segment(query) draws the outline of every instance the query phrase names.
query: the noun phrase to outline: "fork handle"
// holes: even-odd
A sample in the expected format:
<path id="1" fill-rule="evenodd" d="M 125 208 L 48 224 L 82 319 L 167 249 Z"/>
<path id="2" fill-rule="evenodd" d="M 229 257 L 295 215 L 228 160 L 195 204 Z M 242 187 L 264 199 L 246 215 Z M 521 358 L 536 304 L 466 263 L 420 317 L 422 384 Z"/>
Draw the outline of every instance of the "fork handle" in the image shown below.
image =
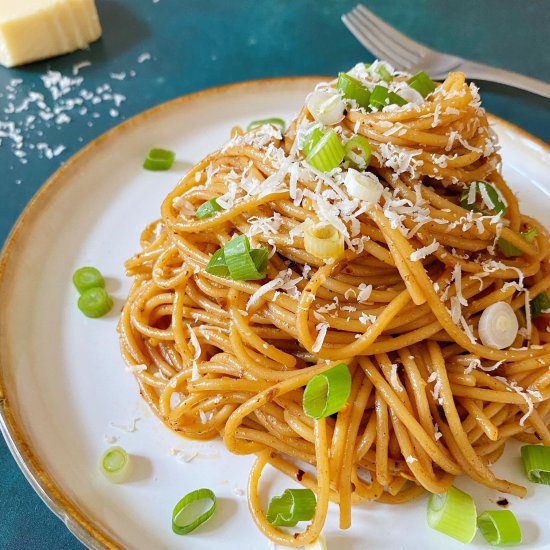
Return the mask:
<path id="1" fill-rule="evenodd" d="M 499 83 L 522 89 L 550 99 L 550 84 L 542 81 L 513 72 L 475 62 L 466 61 L 458 68 L 465 72 L 468 78 L 483 80 Z"/>

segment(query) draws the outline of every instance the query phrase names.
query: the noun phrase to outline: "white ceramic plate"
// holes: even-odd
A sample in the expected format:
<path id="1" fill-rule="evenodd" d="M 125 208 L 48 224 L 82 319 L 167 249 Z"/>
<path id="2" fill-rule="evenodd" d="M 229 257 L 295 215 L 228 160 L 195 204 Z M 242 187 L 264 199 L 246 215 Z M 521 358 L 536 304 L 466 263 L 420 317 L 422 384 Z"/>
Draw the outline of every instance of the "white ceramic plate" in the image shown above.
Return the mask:
<path id="1" fill-rule="evenodd" d="M 194 163 L 224 143 L 232 126 L 268 116 L 294 117 L 316 79 L 300 78 L 243 83 L 181 98 L 132 119 L 94 142 L 63 167 L 48 183 L 25 211 L 6 247 L 0 268 L 0 397 L 2 429 L 15 457 L 40 496 L 90 548 L 120 547 L 145 550 L 177 548 L 243 550 L 270 549 L 270 543 L 257 530 L 249 516 L 244 490 L 252 458 L 233 456 L 217 441 L 202 444 L 177 437 L 160 423 L 141 401 L 133 377 L 125 371 L 119 352 L 116 328 L 118 312 L 129 287 L 122 262 L 138 250 L 140 230 L 159 215 L 160 202 L 186 171 L 186 163 Z M 325 530 L 330 550 L 464 548 L 460 544 L 428 528 L 425 519 L 426 498 L 402 506 L 367 504 L 354 508 L 352 529 L 339 531 L 337 508 L 332 506 Z M 501 139 L 506 178 L 520 195 L 521 207 L 527 212 L 547 221 L 550 204 L 550 152 L 546 145 L 498 119 L 494 126 Z M 117 300 L 113 313 L 100 320 L 89 320 L 76 309 L 77 294 L 71 283 L 72 272 L 81 265 L 96 265 L 107 277 L 107 288 Z M 171 532 L 171 510 L 183 494 L 200 487 L 211 487 L 219 497 L 217 514 L 205 526 L 183 539 Z M 529 496 L 523 500 L 507 496 L 524 529 L 524 548 L 550 548 L 550 527 L 547 517 L 548 487 L 529 484 Z M 107 446 L 106 438 L 113 437 L 138 459 L 133 481 L 121 486 L 109 484 L 98 471 L 97 459 Z M 152 145 L 176 150 L 179 162 L 169 172 L 151 173 L 140 168 L 145 154 Z M 475 495 L 479 510 L 496 508 L 497 493 L 460 478 L 457 485 Z M 495 467 L 497 473 L 519 483 L 525 482 L 514 446 Z M 275 492 L 294 484 L 272 470 L 265 483 Z M 488 547 L 478 533 L 472 547 Z M 181 450 L 173 457 L 170 449 Z M 136 429 L 125 433 L 124 426 Z"/>

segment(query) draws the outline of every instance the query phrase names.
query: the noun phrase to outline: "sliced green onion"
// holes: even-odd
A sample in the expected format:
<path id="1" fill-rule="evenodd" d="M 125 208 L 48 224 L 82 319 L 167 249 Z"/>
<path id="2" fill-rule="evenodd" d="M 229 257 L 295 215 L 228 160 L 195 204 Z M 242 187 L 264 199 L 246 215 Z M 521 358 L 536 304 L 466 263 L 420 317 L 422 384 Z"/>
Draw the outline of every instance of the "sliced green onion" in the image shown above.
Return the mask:
<path id="1" fill-rule="evenodd" d="M 252 259 L 258 273 L 263 274 L 264 278 L 267 270 L 267 264 L 269 255 L 269 251 L 268 247 L 263 247 L 256 249 L 250 249 L 250 256 Z"/>
<path id="2" fill-rule="evenodd" d="M 367 138 L 358 135 L 347 141 L 344 147 L 345 149 L 345 157 L 353 167 L 361 170 L 365 170 L 369 166 L 372 152 L 372 147 Z"/>
<path id="3" fill-rule="evenodd" d="M 344 251 L 344 237 L 340 231 L 330 224 L 322 223 L 317 224 L 309 223 L 304 230 L 304 247 L 307 252 L 320 259 L 332 259 L 340 257 Z"/>
<path id="4" fill-rule="evenodd" d="M 223 210 L 224 209 L 220 206 L 215 198 L 214 198 L 207 201 L 200 205 L 195 214 L 198 219 L 205 219 L 213 216 L 215 213 Z"/>
<path id="5" fill-rule="evenodd" d="M 94 267 L 83 267 L 76 270 L 73 275 L 73 281 L 74 285 L 80 294 L 89 289 L 99 287 L 105 287 L 105 282 L 103 277 L 99 270 Z"/>
<path id="6" fill-rule="evenodd" d="M 479 319 L 478 328 L 479 336 L 483 345 L 497 349 L 504 349 L 512 345 L 516 338 L 518 333 L 519 326 L 515 311 L 507 302 L 499 301 L 490 305 L 484 310 Z"/>
<path id="7" fill-rule="evenodd" d="M 477 520 L 477 524 L 483 536 L 491 545 L 498 546 L 505 546 L 519 544 L 522 542 L 522 533 L 518 522 L 514 514 L 509 510 L 494 510 L 492 511 L 486 511 L 480 514 Z"/>
<path id="8" fill-rule="evenodd" d="M 376 68 L 376 72 L 385 82 L 389 83 L 393 80 L 393 76 L 392 75 L 383 64 L 378 64 Z"/>
<path id="9" fill-rule="evenodd" d="M 368 109 L 370 98 L 370 91 L 358 80 L 346 73 L 339 73 L 337 84 L 337 89 L 341 91 L 344 98 L 355 101 L 362 108 Z"/>
<path id="10" fill-rule="evenodd" d="M 270 501 L 266 517 L 267 521 L 273 525 L 291 527 L 296 526 L 298 522 L 311 520 L 315 514 L 316 504 L 316 498 L 314 492 L 309 489 L 286 489 L 281 496 L 275 497 Z"/>
<path id="11" fill-rule="evenodd" d="M 370 106 L 371 106 L 379 110 L 381 110 L 385 107 L 391 104 L 395 104 L 401 106 L 405 105 L 409 102 L 397 94 L 389 91 L 386 87 L 380 85 L 376 85 L 371 93 L 370 102 Z"/>
<path id="12" fill-rule="evenodd" d="M 315 376 L 307 383 L 303 396 L 303 404 L 304 412 L 309 416 L 317 419 L 329 416 L 339 411 L 346 403 L 349 397 L 351 390 L 351 375 L 348 366 L 342 363 L 337 365 L 325 372 Z"/>
<path id="13" fill-rule="evenodd" d="M 174 532 L 179 535 L 184 535 L 189 533 L 208 520 L 214 513 L 216 509 L 216 495 L 209 489 L 203 488 L 191 492 L 186 495 L 175 505 L 172 515 L 172 528 Z M 202 501 L 211 501 L 211 506 L 205 511 L 196 517 L 197 506 L 193 506 L 189 509 L 190 505 Z"/>
<path id="14" fill-rule="evenodd" d="M 359 172 L 351 168 L 349 168 L 344 181 L 344 184 L 350 196 L 367 202 L 371 204 L 377 204 L 383 192 L 383 187 L 376 175 L 370 172 Z"/>
<path id="15" fill-rule="evenodd" d="M 506 257 L 513 257 L 522 256 L 523 252 L 511 243 L 503 238 L 499 238 L 498 242 L 498 246 L 502 254 Z M 537 228 L 533 228 L 526 232 L 520 232 L 520 236 L 524 238 L 528 243 L 533 243 L 535 238 L 539 234 Z"/>
<path id="16" fill-rule="evenodd" d="M 324 125 L 329 126 L 339 123 L 345 116 L 346 106 L 339 92 L 331 88 L 327 90 L 316 90 L 307 95 L 305 103 L 308 110 L 316 121 Z"/>
<path id="17" fill-rule="evenodd" d="M 506 258 L 522 256 L 523 252 L 511 243 L 503 238 L 499 238 L 497 242 L 500 251 Z"/>
<path id="18" fill-rule="evenodd" d="M 175 157 L 175 153 L 172 151 L 160 148 L 153 148 L 148 153 L 143 164 L 143 168 L 153 171 L 161 171 L 170 169 L 174 163 Z"/>
<path id="19" fill-rule="evenodd" d="M 528 243 L 532 244 L 537 236 L 538 236 L 538 231 L 536 227 L 532 227 L 529 231 L 525 232 L 520 232 L 520 234 Z"/>
<path id="20" fill-rule="evenodd" d="M 548 310 L 550 310 L 550 299 L 546 291 L 544 291 L 536 296 L 530 303 L 531 317 L 534 318 L 539 316 L 543 314 Z"/>
<path id="21" fill-rule="evenodd" d="M 550 485 L 550 447 L 542 445 L 526 445 L 521 448 L 521 456 L 527 478 L 532 482 L 541 484 Z"/>
<path id="22" fill-rule="evenodd" d="M 273 117 L 271 118 L 254 120 L 250 122 L 246 129 L 247 132 L 255 128 L 260 126 L 269 124 L 274 125 L 280 127 L 281 133 L 285 133 L 286 124 L 284 120 L 280 118 Z"/>
<path id="23" fill-rule="evenodd" d="M 238 237 L 234 238 L 224 246 L 224 255 L 231 279 L 236 280 L 252 280 L 263 279 L 266 274 L 265 270 L 261 271 L 250 254 L 250 243 L 247 235 L 241 235 Z"/>
<path id="24" fill-rule="evenodd" d="M 108 480 L 114 483 L 123 483 L 129 479 L 133 470 L 133 464 L 131 459 L 125 449 L 119 446 L 115 446 L 106 450 L 101 457 L 100 462 L 100 470 Z"/>
<path id="25" fill-rule="evenodd" d="M 324 134 L 323 130 L 319 126 L 315 126 L 309 130 L 306 136 L 302 150 L 305 157 L 307 157 L 315 146 L 320 140 Z"/>
<path id="26" fill-rule="evenodd" d="M 230 241 L 222 248 L 215 252 L 206 267 L 206 271 L 211 274 L 221 277 L 229 277 L 234 280 L 255 280 L 262 279 L 266 276 L 268 255 L 269 251 L 267 247 L 263 247 L 258 249 L 250 249 L 250 243 L 247 235 L 240 235 Z"/>
<path id="27" fill-rule="evenodd" d="M 475 503 L 470 495 L 453 486 L 451 486 L 446 493 L 440 494 L 431 494 L 428 503 L 427 520 L 430 527 L 441 532 L 466 544 L 471 542 L 476 534 L 477 526 L 477 519 Z"/>
<path id="28" fill-rule="evenodd" d="M 476 205 L 477 201 L 477 195 L 480 194 L 484 203 L 485 203 L 489 210 L 493 211 L 497 214 L 506 215 L 507 208 L 500 194 L 497 189 L 487 182 L 483 181 L 479 181 L 471 184 L 476 186 L 476 191 L 474 195 L 474 202 L 470 202 L 471 198 L 470 193 L 470 187 L 464 189 L 461 195 L 460 204 L 464 209 L 475 212 L 484 212 Z"/>
<path id="29" fill-rule="evenodd" d="M 96 287 L 85 290 L 78 299 L 78 307 L 85 316 L 92 318 L 97 318 L 105 315 L 113 308 L 113 301 L 105 289 L 101 287 Z"/>
<path id="30" fill-rule="evenodd" d="M 417 91 L 425 98 L 432 93 L 436 88 L 436 83 L 430 78 L 426 72 L 420 71 L 407 81 L 409 86 Z"/>
<path id="31" fill-rule="evenodd" d="M 223 248 L 220 248 L 213 254 L 209 262 L 206 267 L 206 271 L 211 274 L 220 277 L 229 277 L 229 270 L 225 261 L 224 252 Z"/>
<path id="32" fill-rule="evenodd" d="M 311 150 L 306 159 L 313 167 L 324 172 L 329 171 L 340 165 L 345 155 L 345 150 L 337 134 L 334 130 L 330 129 L 320 139 Z"/>
<path id="33" fill-rule="evenodd" d="M 407 105 L 408 101 L 406 99 L 396 93 L 392 92 L 389 92 L 388 96 L 389 100 L 389 104 L 395 104 L 399 106 Z"/>

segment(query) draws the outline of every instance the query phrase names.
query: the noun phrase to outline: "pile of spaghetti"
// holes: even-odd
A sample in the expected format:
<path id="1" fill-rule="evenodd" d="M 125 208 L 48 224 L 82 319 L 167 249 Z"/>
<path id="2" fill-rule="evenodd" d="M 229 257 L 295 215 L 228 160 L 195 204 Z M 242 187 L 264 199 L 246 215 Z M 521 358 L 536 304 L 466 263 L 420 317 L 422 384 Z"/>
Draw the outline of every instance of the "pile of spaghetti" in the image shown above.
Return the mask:
<path id="1" fill-rule="evenodd" d="M 550 335 L 545 322 L 550 282 L 549 238 L 542 224 L 519 211 L 517 198 L 501 178 L 498 148 L 475 87 L 460 73 L 451 73 L 443 83 L 433 83 L 424 73 L 411 78 L 378 61 L 371 66 L 358 65 L 332 82 L 319 84 L 287 131 L 266 123 L 247 132 L 235 127 L 229 142 L 195 166 L 163 201 L 160 218 L 143 231 L 140 252 L 125 264 L 134 282 L 119 324 L 122 355 L 137 379 L 142 396 L 170 429 L 195 440 L 221 436 L 231 453 L 257 455 L 248 486 L 249 509 L 261 530 L 279 545 L 300 546 L 319 537 L 330 500 L 339 505 L 341 528 L 350 527 L 352 505 L 366 500 L 401 504 L 426 491 L 442 494 L 460 473 L 500 492 L 523 496 L 526 488 L 496 477 L 489 467 L 500 457 L 509 438 L 550 445 Z M 260 506 L 259 479 L 267 463 L 316 492 L 317 503 L 314 517 L 304 532 L 290 534 L 269 524 Z M 315 418 L 304 410 L 303 393 L 310 379 L 345 363 L 352 378 L 349 399 L 337 413 Z M 229 251 L 240 247 L 239 261 L 249 267 L 229 265 Z"/>

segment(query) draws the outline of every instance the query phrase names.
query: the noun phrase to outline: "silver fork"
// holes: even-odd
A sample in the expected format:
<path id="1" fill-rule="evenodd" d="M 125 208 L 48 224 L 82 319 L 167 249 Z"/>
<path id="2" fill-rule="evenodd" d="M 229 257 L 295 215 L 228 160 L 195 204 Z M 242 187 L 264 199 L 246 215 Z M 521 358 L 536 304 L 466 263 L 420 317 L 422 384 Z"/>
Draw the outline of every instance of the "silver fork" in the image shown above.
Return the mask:
<path id="1" fill-rule="evenodd" d="M 378 58 L 387 61 L 396 68 L 412 73 L 422 70 L 426 71 L 433 79 L 444 79 L 449 72 L 459 70 L 464 72 L 469 79 L 479 79 L 504 84 L 532 92 L 550 99 L 550 84 L 545 82 L 509 71 L 467 60 L 431 49 L 409 38 L 371 12 L 363 5 L 359 4 L 350 12 L 342 16 L 343 22 L 361 44 L 369 50 Z"/>

